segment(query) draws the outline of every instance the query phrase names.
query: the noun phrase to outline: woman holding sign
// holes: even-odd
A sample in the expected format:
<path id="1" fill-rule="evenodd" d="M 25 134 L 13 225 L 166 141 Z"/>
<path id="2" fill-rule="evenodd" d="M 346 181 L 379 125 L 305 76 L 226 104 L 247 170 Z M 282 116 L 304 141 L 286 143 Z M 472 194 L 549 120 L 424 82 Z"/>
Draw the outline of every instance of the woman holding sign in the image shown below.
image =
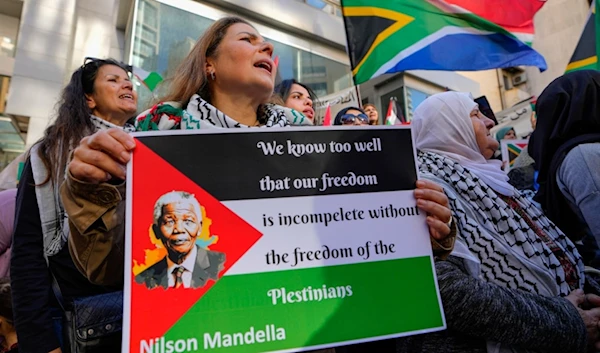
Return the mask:
<path id="1" fill-rule="evenodd" d="M 180 129 L 257 128 L 285 127 L 294 122 L 282 107 L 267 103 L 273 92 L 276 66 L 272 59 L 273 46 L 269 43 L 250 25 L 240 18 L 228 17 L 217 21 L 208 29 L 179 68 L 172 81 L 171 90 L 163 101 L 137 118 L 137 131 Z M 81 267 L 85 275 L 93 282 L 106 285 L 123 285 L 125 218 L 124 186 L 125 166 L 135 145 L 134 139 L 126 133 L 116 129 L 95 134 L 84 141 L 75 150 L 68 168 L 69 173 L 61 191 L 72 232 L 68 242 L 75 260 Z M 427 221 L 432 239 L 452 241 L 452 215 L 448 205 L 448 200 L 440 187 L 431 182 L 421 181 L 415 194 L 420 208 L 429 214 Z M 447 255 L 451 247 L 440 249 L 439 256 Z"/>
<path id="2" fill-rule="evenodd" d="M 207 30 L 178 69 L 164 103 L 160 103 L 137 117 L 137 131 L 151 130 L 225 128 L 264 128 L 289 126 L 289 121 L 285 110 L 278 106 L 267 104 L 273 92 L 276 66 L 271 58 L 273 47 L 248 22 L 236 17 L 228 17 L 217 21 Z M 75 150 L 68 168 L 69 174 L 63 187 L 62 192 L 72 231 L 69 244 L 78 262 L 90 280 L 107 285 L 123 285 L 123 247 L 114 244 L 122 244 L 124 235 L 124 192 L 125 166 L 135 145 L 133 138 L 123 131 L 114 129 L 97 133 L 82 142 Z M 439 186 L 429 182 L 420 182 L 416 193 L 421 209 L 429 213 L 428 221 L 431 235 L 436 240 L 450 239 L 452 218 L 447 199 Z M 97 194 L 110 195 L 106 202 L 92 202 Z M 92 222 L 86 217 L 93 215 L 104 222 Z M 121 268 L 119 272 L 107 272 L 107 268 L 114 269 L 115 264 Z M 440 249 L 440 254 L 448 254 L 450 248 Z M 98 184 L 96 189 L 89 188 L 89 184 Z M 87 195 L 82 189 L 90 191 Z"/>
<path id="3" fill-rule="evenodd" d="M 130 80 L 127 67 L 115 60 L 86 58 L 82 66 L 72 74 L 70 82 L 63 90 L 55 121 L 46 129 L 44 137 L 32 147 L 23 170 L 16 199 L 15 221 L 10 264 L 14 319 L 19 338 L 20 348 L 23 352 L 59 352 L 77 339 L 64 322 L 68 315 L 62 311 L 71 309 L 75 301 L 112 292 L 109 288 L 92 284 L 80 272 L 75 261 L 71 257 L 67 243 L 69 229 L 59 194 L 59 187 L 63 180 L 70 152 L 85 137 L 97 131 L 105 131 L 111 128 L 116 131 L 133 131 L 134 126 L 126 123 L 136 113 L 137 97 Z M 121 333 L 116 330 L 106 330 L 106 337 L 98 336 L 100 342 L 110 341 L 113 345 L 99 347 L 107 351 L 117 352 Z M 60 329 L 62 325 L 69 334 L 69 342 L 62 342 L 64 338 Z"/>
<path id="4" fill-rule="evenodd" d="M 448 330 L 444 332 L 408 338 L 399 341 L 406 352 L 501 352 L 584 352 L 588 346 L 600 348 L 598 324 L 600 317 L 600 297 L 582 292 L 584 281 L 582 260 L 573 243 L 534 206 L 508 183 L 508 179 L 501 169 L 501 162 L 490 159 L 499 144 L 488 132 L 494 123 L 481 114 L 476 103 L 464 93 L 448 92 L 431 96 L 417 108 L 413 121 L 414 140 L 419 151 L 419 167 L 422 175 L 444 187 L 457 220 L 459 231 L 454 250 L 448 260 L 436 263 L 440 291 L 445 310 Z"/>

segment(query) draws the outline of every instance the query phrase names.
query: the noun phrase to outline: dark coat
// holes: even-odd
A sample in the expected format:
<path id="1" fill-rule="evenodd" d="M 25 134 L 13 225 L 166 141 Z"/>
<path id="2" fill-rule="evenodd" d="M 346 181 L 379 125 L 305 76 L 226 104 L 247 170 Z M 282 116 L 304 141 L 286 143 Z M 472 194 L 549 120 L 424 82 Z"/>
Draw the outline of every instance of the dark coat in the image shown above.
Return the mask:
<path id="1" fill-rule="evenodd" d="M 197 255 L 195 265 L 192 273 L 191 288 L 201 288 L 207 283 L 209 279 L 217 280 L 219 272 L 222 271 L 224 262 L 226 257 L 224 253 L 207 250 L 196 245 L 197 251 Z M 158 287 L 169 288 L 168 266 L 166 256 L 165 257 L 136 276 L 135 279 L 137 283 L 144 284 L 150 289 Z"/>

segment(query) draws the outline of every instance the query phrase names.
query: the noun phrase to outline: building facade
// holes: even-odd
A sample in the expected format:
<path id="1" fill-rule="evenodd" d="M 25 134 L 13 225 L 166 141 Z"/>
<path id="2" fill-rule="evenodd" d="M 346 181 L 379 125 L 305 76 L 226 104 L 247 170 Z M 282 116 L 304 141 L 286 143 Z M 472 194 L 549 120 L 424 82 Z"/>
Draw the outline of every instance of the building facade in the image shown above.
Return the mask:
<path id="1" fill-rule="evenodd" d="M 267 40 L 273 43 L 280 62 L 278 74 L 281 79 L 294 78 L 308 85 L 321 97 L 352 86 L 340 0 L 18 0 L 0 0 L 0 169 L 38 140 L 53 117 L 61 91 L 73 71 L 82 65 L 86 57 L 112 57 L 168 78 L 191 49 L 204 30 L 217 19 L 228 14 L 234 14 L 249 20 Z M 587 0 L 550 0 L 535 19 L 538 32 L 534 46 L 546 56 L 550 69 L 542 75 L 534 69 L 491 70 L 480 72 L 459 72 L 414 71 L 377 78 L 359 86 L 361 102 L 373 102 L 384 117 L 391 96 L 399 101 L 404 115 L 410 118 L 414 109 L 429 95 L 446 90 L 469 91 L 476 97 L 483 95 L 487 97 L 494 111 L 500 111 L 539 93 L 550 80 L 562 74 L 583 27 L 589 7 Z M 153 93 L 137 81 L 140 109 L 146 108 L 161 91 L 160 87 Z M 555 42 L 555 36 L 562 38 L 559 46 Z"/>

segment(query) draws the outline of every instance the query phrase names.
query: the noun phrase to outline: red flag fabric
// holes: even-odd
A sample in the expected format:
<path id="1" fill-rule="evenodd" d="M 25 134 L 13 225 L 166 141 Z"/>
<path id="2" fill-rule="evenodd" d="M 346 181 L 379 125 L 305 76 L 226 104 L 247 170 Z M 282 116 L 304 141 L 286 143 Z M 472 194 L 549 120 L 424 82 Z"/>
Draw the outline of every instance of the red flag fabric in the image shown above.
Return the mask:
<path id="1" fill-rule="evenodd" d="M 459 6 L 464 9 L 484 18 L 498 25 L 515 34 L 528 34 L 533 35 L 534 31 L 533 20 L 534 16 L 546 2 L 546 0 L 452 0 L 442 0 L 446 3 Z"/>
<path id="2" fill-rule="evenodd" d="M 396 99 L 393 96 L 390 100 L 386 117 L 385 124 L 386 125 L 400 125 L 405 124 L 404 116 L 403 115 L 401 110 L 398 110 L 397 103 Z"/>
<path id="3" fill-rule="evenodd" d="M 395 107 L 394 100 L 390 99 L 386 116 L 386 119 L 385 124 L 388 125 L 395 125 L 397 120 L 396 110 Z"/>
<path id="4" fill-rule="evenodd" d="M 324 114 L 323 126 L 331 126 L 332 124 L 331 113 L 331 109 L 329 104 L 326 109 L 325 116 Z"/>

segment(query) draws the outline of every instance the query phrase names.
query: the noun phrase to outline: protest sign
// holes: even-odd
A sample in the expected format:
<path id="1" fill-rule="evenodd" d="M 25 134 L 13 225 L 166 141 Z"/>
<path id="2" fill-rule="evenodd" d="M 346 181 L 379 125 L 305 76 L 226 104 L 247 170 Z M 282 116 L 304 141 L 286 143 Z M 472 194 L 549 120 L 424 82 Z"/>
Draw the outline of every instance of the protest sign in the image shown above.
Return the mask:
<path id="1" fill-rule="evenodd" d="M 424 214 L 417 209 L 413 193 L 417 175 L 410 129 L 402 127 L 340 127 L 326 130 L 320 128 L 280 129 L 230 129 L 143 133 L 134 134 L 137 146 L 128 168 L 127 187 L 127 220 L 123 351 L 146 353 L 203 352 L 294 352 L 440 330 L 446 327 L 436 282 L 428 230 Z"/>
<path id="2" fill-rule="evenodd" d="M 522 150 L 526 148 L 529 142 L 527 139 L 517 140 L 501 140 L 501 151 L 504 171 L 508 173 L 513 167 L 516 158 L 520 155 Z"/>
<path id="3" fill-rule="evenodd" d="M 344 89 L 326 96 L 321 96 L 314 103 L 315 112 L 316 116 L 315 121 L 319 124 L 323 122 L 327 107 L 330 107 L 332 118 L 335 118 L 336 114 L 343 109 L 349 107 L 361 107 L 360 99 L 358 95 L 358 91 L 356 86 L 351 86 L 351 87 Z"/>

